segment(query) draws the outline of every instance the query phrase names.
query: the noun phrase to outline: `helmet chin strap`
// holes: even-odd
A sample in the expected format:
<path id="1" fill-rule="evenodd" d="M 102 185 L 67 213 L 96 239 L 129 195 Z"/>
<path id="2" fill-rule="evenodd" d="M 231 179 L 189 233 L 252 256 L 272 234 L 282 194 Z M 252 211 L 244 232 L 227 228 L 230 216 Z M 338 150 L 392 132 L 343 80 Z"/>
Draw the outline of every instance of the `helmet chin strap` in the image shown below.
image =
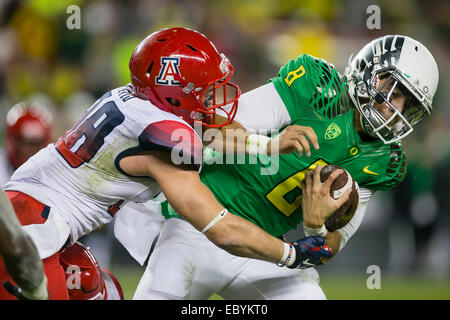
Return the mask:
<path id="1" fill-rule="evenodd" d="M 359 112 L 359 117 L 360 125 L 363 131 L 368 135 L 372 137 L 374 137 L 373 132 L 370 132 L 369 129 L 366 124 L 364 120 L 365 120 L 364 115 L 363 117 L 362 112 Z"/>
<path id="2" fill-rule="evenodd" d="M 359 111 L 359 118 L 361 127 L 364 133 L 371 137 L 376 138 L 378 138 L 378 136 L 374 131 L 374 130 L 367 119 L 365 119 L 365 118 L 361 111 Z M 365 105 L 361 107 L 362 110 L 365 106 Z"/>
<path id="3" fill-rule="evenodd" d="M 362 113 L 363 111 L 363 107 L 359 102 L 359 98 L 357 92 L 357 90 L 358 84 L 362 82 L 362 80 L 360 76 L 355 73 L 353 75 L 353 79 L 349 80 L 353 82 L 354 90 L 353 94 L 351 93 L 349 94 L 350 98 L 354 105 L 355 109 L 359 114 L 359 122 L 361 131 L 371 137 L 377 137 L 373 132 L 369 132 L 369 131 L 366 124 L 365 125 L 364 117 Z"/>

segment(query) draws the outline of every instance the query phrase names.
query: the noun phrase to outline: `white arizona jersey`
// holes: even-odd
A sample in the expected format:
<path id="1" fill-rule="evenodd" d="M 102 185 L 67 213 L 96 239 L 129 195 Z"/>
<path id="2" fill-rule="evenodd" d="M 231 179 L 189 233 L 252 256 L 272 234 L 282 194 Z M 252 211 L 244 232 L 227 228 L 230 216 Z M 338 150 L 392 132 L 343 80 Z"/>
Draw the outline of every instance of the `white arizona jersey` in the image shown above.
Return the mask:
<path id="1" fill-rule="evenodd" d="M 55 143 L 43 149 L 33 156 L 13 174 L 5 189 L 19 191 L 29 195 L 48 206 L 55 212 L 64 217 L 70 228 L 70 242 L 74 243 L 81 236 L 110 221 L 122 204 L 127 201 L 142 202 L 150 199 L 161 191 L 155 180 L 148 177 L 134 177 L 127 174 L 119 168 L 119 161 L 124 157 L 146 150 L 162 150 L 171 152 L 172 160 L 196 165 L 200 171 L 202 152 L 202 144 L 200 138 L 188 124 L 177 116 L 159 109 L 149 102 L 131 95 L 131 86 L 127 85 L 108 92 L 86 111 L 85 115 L 77 124 Z"/>

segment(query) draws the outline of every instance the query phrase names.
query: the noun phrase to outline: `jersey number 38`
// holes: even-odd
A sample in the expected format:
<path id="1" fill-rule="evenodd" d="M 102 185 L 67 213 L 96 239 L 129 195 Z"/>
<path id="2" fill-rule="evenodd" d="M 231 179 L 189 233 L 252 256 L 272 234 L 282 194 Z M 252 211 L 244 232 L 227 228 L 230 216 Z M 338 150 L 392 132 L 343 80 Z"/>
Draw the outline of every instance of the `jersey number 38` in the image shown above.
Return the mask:
<path id="1" fill-rule="evenodd" d="M 83 118 L 75 124 L 71 130 L 67 131 L 64 137 L 58 139 L 56 143 L 56 147 L 59 152 L 72 168 L 77 168 L 82 164 L 91 160 L 102 146 L 107 135 L 111 133 L 113 129 L 119 125 L 126 119 L 113 100 L 103 101 L 111 95 L 107 93 L 96 102 L 91 108 L 87 110 Z"/>

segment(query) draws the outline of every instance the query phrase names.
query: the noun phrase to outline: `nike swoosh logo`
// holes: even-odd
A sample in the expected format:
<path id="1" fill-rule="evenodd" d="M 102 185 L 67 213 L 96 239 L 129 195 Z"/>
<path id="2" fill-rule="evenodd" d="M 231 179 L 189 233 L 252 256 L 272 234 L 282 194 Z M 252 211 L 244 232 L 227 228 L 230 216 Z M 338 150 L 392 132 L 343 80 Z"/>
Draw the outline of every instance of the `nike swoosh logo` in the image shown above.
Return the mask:
<path id="1" fill-rule="evenodd" d="M 368 174 L 375 175 L 379 175 L 379 174 L 369 170 L 369 168 L 368 170 L 369 166 L 367 166 L 363 168 L 363 172 L 367 173 Z"/>
<path id="2" fill-rule="evenodd" d="M 309 258 L 307 259 L 302 262 L 304 265 L 313 266 L 315 265 L 311 263 L 309 263 L 309 259 L 311 258 Z"/>

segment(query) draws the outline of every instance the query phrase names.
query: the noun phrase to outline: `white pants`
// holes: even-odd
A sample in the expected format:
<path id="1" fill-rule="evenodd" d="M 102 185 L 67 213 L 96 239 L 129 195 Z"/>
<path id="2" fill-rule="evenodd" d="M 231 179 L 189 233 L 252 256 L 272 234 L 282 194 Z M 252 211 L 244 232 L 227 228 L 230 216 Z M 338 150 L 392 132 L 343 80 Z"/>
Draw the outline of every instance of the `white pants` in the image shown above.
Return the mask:
<path id="1" fill-rule="evenodd" d="M 149 260 L 147 267 L 135 293 L 134 299 L 208 299 L 212 294 L 216 293 L 226 299 L 327 299 L 319 285 L 319 277 L 317 271 L 312 268 L 302 270 L 279 267 L 273 263 L 234 256 L 217 247 L 202 234 L 184 220 L 173 218 L 164 222 L 157 245 Z"/>

